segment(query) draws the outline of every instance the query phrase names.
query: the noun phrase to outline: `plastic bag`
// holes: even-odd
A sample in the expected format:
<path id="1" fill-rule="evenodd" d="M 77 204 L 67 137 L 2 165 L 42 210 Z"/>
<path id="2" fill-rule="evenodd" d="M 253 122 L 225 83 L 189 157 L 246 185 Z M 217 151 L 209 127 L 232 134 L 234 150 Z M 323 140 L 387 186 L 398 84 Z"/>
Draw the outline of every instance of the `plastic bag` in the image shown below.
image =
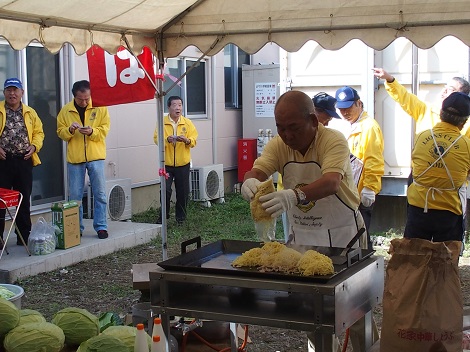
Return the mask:
<path id="1" fill-rule="evenodd" d="M 273 180 L 274 179 L 270 178 L 263 182 L 258 185 L 258 190 L 253 198 L 250 203 L 250 209 L 253 220 L 254 220 L 255 230 L 259 240 L 265 242 L 269 242 L 275 240 L 276 218 L 271 218 L 271 215 L 265 211 L 262 207 L 259 197 L 276 191 L 274 185 Z"/>
<path id="2" fill-rule="evenodd" d="M 56 239 L 55 230 L 53 226 L 49 223 L 42 217 L 40 217 L 35 224 L 33 224 L 28 241 L 28 247 L 32 255 L 44 255 L 49 254 L 54 252 L 56 247 Z"/>
<path id="3" fill-rule="evenodd" d="M 254 223 L 255 227 L 255 230 L 259 240 L 265 242 L 270 242 L 276 240 L 275 232 L 276 228 L 276 218 L 272 219 L 259 221 L 255 221 Z"/>

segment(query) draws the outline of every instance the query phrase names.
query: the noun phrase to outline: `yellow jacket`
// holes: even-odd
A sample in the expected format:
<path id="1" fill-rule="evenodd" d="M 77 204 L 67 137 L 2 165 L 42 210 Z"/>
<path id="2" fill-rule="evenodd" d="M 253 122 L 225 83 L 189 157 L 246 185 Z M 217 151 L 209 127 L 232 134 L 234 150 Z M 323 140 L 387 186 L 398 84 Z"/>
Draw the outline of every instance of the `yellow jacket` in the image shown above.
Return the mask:
<path id="1" fill-rule="evenodd" d="M 90 136 L 85 136 L 77 131 L 73 134 L 70 133 L 69 128 L 73 122 L 77 122 L 82 125 L 79 114 L 74 105 L 74 100 L 65 105 L 60 111 L 57 117 L 57 133 L 60 138 L 67 142 L 67 162 L 75 164 L 89 161 L 102 160 L 106 159 L 106 137 L 109 131 L 110 125 L 110 117 L 107 107 L 93 107 L 91 98 L 85 112 L 84 126 L 89 126 L 94 130 Z"/>
<path id="2" fill-rule="evenodd" d="M 43 126 L 42 122 L 34 109 L 22 103 L 23 115 L 28 135 L 29 141 L 31 145 L 35 146 L 36 149 L 31 158 L 34 166 L 41 164 L 38 154 L 42 147 L 44 138 Z M 6 114 L 5 101 L 0 101 L 0 135 L 2 134 L 5 127 L 6 121 Z"/>
<path id="3" fill-rule="evenodd" d="M 189 163 L 191 158 L 190 149 L 196 146 L 198 135 L 196 128 L 190 119 L 183 116 L 180 116 L 179 122 L 177 126 L 177 136 L 183 135 L 191 141 L 187 146 L 184 143 L 178 142 L 174 145 L 168 142 L 167 138 L 172 135 L 174 135 L 174 130 L 168 114 L 163 120 L 164 130 L 164 144 L 165 148 L 164 152 L 165 156 L 165 165 L 175 167 L 183 166 Z M 156 127 L 154 134 L 154 142 L 158 145 L 158 131 Z"/>
<path id="4" fill-rule="evenodd" d="M 414 182 L 408 188 L 407 193 L 408 203 L 416 207 L 451 211 L 458 215 L 462 215 L 462 206 L 459 195 L 459 188 L 466 185 L 466 181 L 467 175 L 470 170 L 470 140 L 463 135 L 452 147 L 449 146 L 461 135 L 458 127 L 445 122 L 439 122 L 433 129 L 434 137 L 442 152 L 449 149 L 444 158 L 445 164 L 440 160 L 434 164 L 437 159 L 439 159 L 430 130 L 424 131 L 416 136 L 415 142 L 412 154 L 412 166 Z"/>
<path id="5" fill-rule="evenodd" d="M 364 110 L 362 115 L 352 126 L 352 131 L 348 139 L 349 148 L 351 153 L 363 162 L 363 170 L 358 185 L 358 191 L 360 195 L 364 186 L 372 190 L 377 194 L 381 191 L 381 179 L 384 173 L 384 158 L 383 156 L 384 144 L 382 132 L 377 122 L 373 118 L 368 116 L 367 112 Z"/>
<path id="6" fill-rule="evenodd" d="M 403 86 L 395 79 L 392 83 L 385 82 L 385 88 L 390 97 L 400 104 L 403 110 L 413 118 L 416 122 L 416 134 L 432 128 L 439 122 L 441 122 L 440 115 L 441 106 L 436 105 L 436 106 L 431 105 L 422 101 L 415 95 L 407 91 L 405 87 Z M 470 118 L 460 132 L 470 138 Z"/>

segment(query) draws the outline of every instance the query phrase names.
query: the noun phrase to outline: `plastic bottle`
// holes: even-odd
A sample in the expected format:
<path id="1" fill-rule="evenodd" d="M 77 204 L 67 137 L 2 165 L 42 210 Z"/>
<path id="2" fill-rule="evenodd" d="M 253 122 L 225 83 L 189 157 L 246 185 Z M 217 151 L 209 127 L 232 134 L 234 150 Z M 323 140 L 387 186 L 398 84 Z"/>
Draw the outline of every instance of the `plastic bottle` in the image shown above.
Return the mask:
<path id="1" fill-rule="evenodd" d="M 154 321 L 152 333 L 152 338 L 156 336 L 159 336 L 161 340 L 161 345 L 163 345 L 165 347 L 160 351 L 167 352 L 167 339 L 165 334 L 164 333 L 162 325 L 161 318 L 160 317 L 156 317 L 155 319 L 154 317 Z"/>
<path id="2" fill-rule="evenodd" d="M 134 352 L 149 352 L 149 348 L 147 340 L 147 334 L 145 331 L 144 324 L 140 323 L 135 327 L 137 328 L 135 340 L 134 345 Z"/>
<path id="3" fill-rule="evenodd" d="M 265 141 L 265 137 L 264 131 L 263 129 L 259 129 L 258 133 L 257 144 L 257 156 L 259 157 L 261 154 L 264 147 Z"/>
<path id="4" fill-rule="evenodd" d="M 162 342 L 160 336 L 156 335 L 155 334 L 152 338 L 151 352 L 165 352 L 166 350 L 166 345 L 165 347 L 163 340 Z"/>
<path id="5" fill-rule="evenodd" d="M 270 129 L 266 129 L 267 142 L 269 142 L 273 137 L 272 130 Z"/>

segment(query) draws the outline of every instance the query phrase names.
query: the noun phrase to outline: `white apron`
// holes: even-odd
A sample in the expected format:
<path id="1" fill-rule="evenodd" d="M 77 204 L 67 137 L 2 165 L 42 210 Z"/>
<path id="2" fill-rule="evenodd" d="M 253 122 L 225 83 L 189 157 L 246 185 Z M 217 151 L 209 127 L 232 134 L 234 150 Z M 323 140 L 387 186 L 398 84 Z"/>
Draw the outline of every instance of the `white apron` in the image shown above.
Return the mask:
<path id="1" fill-rule="evenodd" d="M 458 137 L 451 143 L 449 147 L 442 152 L 439 147 L 436 140 L 432 129 L 430 129 L 431 136 L 432 136 L 436 152 L 438 153 L 439 157 L 432 163 L 422 172 L 413 179 L 413 183 L 418 187 L 421 187 L 427 189 L 425 200 L 424 213 L 427 213 L 428 209 L 428 199 L 429 195 L 434 198 L 435 191 L 441 193 L 444 191 L 458 191 L 462 210 L 462 215 L 464 218 L 466 211 L 466 205 L 467 199 L 466 194 L 467 188 L 465 182 L 458 190 L 455 186 L 453 179 L 449 170 L 445 162 L 443 157 L 454 145 L 462 136 L 462 134 Z M 438 162 L 442 162 L 452 186 L 451 188 L 445 188 L 427 187 L 420 184 L 417 180 L 421 177 Z"/>
<path id="2" fill-rule="evenodd" d="M 352 209 L 344 204 L 336 195 L 332 195 L 314 202 L 312 201 L 302 205 L 297 205 L 287 212 L 290 226 L 290 241 L 295 244 L 315 246 L 331 247 L 345 247 L 353 236 L 357 233 L 360 228 L 364 227 L 364 222 L 359 211 Z M 320 166 L 315 162 L 304 163 L 290 162 L 284 167 L 283 178 L 283 184 L 286 189 L 291 189 L 312 183 L 322 176 Z"/>

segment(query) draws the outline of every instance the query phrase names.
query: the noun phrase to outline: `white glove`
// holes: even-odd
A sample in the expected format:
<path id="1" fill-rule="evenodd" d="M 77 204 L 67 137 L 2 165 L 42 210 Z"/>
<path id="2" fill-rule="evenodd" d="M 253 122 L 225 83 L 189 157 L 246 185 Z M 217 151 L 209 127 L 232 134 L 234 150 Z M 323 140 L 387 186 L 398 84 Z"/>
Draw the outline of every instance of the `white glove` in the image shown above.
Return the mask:
<path id="1" fill-rule="evenodd" d="M 243 182 L 241 189 L 241 193 L 244 199 L 248 201 L 251 201 L 255 194 L 258 190 L 258 187 L 261 182 L 258 179 L 254 178 L 249 178 Z"/>
<path id="2" fill-rule="evenodd" d="M 297 197 L 295 192 L 291 189 L 286 189 L 268 194 L 260 197 L 259 200 L 262 204 L 262 206 L 270 215 L 271 213 L 271 218 L 275 218 L 296 205 L 297 205 Z"/>
<path id="3" fill-rule="evenodd" d="M 361 192 L 361 203 L 366 207 L 370 207 L 375 201 L 375 192 L 372 190 L 366 187 L 365 186 Z"/>

